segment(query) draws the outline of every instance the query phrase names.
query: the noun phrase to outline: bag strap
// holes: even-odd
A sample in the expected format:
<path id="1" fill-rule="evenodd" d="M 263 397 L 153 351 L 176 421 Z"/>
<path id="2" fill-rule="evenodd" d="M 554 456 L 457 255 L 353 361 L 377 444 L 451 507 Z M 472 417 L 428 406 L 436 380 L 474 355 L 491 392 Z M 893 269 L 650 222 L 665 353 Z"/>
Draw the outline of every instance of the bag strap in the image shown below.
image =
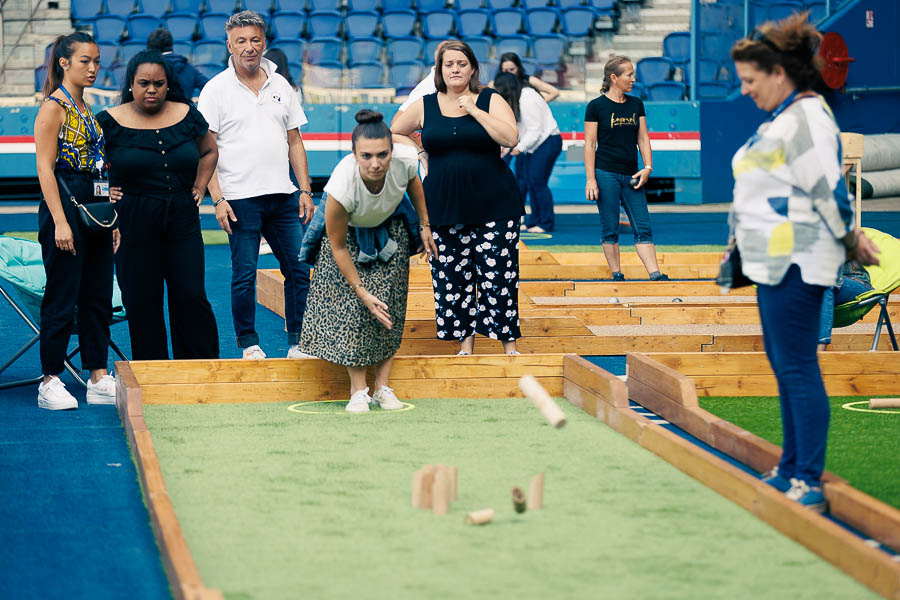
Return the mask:
<path id="1" fill-rule="evenodd" d="M 75 206 L 80 208 L 81 206 L 74 196 L 71 192 L 65 181 L 56 174 L 55 173 L 56 182 L 61 186 L 65 193 L 65 194 L 69 196 L 70 200 Z"/>

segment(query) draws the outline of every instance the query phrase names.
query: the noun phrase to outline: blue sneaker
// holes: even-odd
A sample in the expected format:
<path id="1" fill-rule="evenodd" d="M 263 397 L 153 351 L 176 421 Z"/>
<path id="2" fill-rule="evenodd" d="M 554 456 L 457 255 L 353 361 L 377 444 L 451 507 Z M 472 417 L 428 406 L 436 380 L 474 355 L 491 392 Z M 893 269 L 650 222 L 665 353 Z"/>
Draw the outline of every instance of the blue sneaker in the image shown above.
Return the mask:
<path id="1" fill-rule="evenodd" d="M 798 502 L 805 507 L 819 513 L 824 513 L 826 509 L 826 501 L 821 486 L 809 486 L 806 481 L 794 478 L 791 478 L 791 487 L 785 494 L 787 498 Z"/>
<path id="2" fill-rule="evenodd" d="M 762 475 L 761 480 L 765 483 L 772 486 L 780 492 L 785 493 L 792 487 L 790 481 L 779 474 L 779 467 L 775 466 L 768 472 Z"/>
<path id="3" fill-rule="evenodd" d="M 625 277 L 623 273 L 621 272 L 613 272 L 611 277 L 613 281 L 624 281 Z"/>

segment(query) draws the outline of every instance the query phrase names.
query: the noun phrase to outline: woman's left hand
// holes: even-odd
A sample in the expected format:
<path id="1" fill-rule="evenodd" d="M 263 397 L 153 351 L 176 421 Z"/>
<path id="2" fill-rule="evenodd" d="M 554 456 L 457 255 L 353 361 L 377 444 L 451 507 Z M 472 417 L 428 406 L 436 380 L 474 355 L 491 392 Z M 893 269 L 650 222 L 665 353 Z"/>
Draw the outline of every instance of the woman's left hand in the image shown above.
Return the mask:
<path id="1" fill-rule="evenodd" d="M 422 243 L 419 250 L 425 259 L 430 261 L 432 257 L 438 257 L 438 251 L 433 238 L 432 232 L 430 227 L 425 227 L 420 230 L 420 236 Z"/>
<path id="2" fill-rule="evenodd" d="M 191 189 L 192 196 L 195 202 L 198 207 L 200 206 L 205 195 L 205 190 L 202 190 L 194 185 Z"/>
<path id="3" fill-rule="evenodd" d="M 879 258 L 875 255 L 881 252 L 875 244 L 861 229 L 855 229 L 856 241 L 856 246 L 848 252 L 849 257 L 864 266 L 871 265 L 876 265 L 880 264 Z"/>
<path id="4" fill-rule="evenodd" d="M 638 189 L 642 188 L 649 178 L 650 174 L 650 170 L 646 168 L 640 170 L 631 177 L 635 177 L 639 178 L 638 184 L 634 186 L 634 189 Z"/>
<path id="5" fill-rule="evenodd" d="M 109 189 L 110 194 L 109 197 L 111 203 L 115 203 L 123 198 L 123 193 L 121 187 L 112 187 L 112 185 Z"/>
<path id="6" fill-rule="evenodd" d="M 117 228 L 112 231 L 112 245 L 113 253 L 116 254 L 120 246 L 121 239 L 121 235 L 120 230 Z"/>

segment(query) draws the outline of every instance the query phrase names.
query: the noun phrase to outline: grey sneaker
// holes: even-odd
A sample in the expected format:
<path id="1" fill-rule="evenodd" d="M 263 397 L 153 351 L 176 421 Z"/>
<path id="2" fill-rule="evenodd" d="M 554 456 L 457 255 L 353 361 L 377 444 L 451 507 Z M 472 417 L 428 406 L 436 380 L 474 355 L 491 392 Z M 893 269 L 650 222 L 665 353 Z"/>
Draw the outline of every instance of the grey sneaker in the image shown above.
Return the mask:
<path id="1" fill-rule="evenodd" d="M 87 404 L 116 405 L 116 381 L 111 375 L 107 374 L 102 377 L 96 384 L 89 380 L 87 384 Z"/>
<path id="2" fill-rule="evenodd" d="M 39 385 L 38 404 L 40 408 L 51 410 L 64 410 L 77 409 L 77 400 L 66 390 L 65 385 L 58 377 L 52 377 L 48 383 L 41 382 Z"/>
<path id="3" fill-rule="evenodd" d="M 345 408 L 345 412 L 356 413 L 369 412 L 369 404 L 373 402 L 373 400 L 368 394 L 369 388 L 367 387 L 354 392 Z"/>
<path id="4" fill-rule="evenodd" d="M 287 358 L 316 358 L 312 355 L 308 354 L 304 352 L 300 349 L 299 345 L 292 345 L 289 349 L 287 354 Z"/>
<path id="5" fill-rule="evenodd" d="M 372 400 L 384 410 L 397 410 L 403 408 L 403 404 L 396 396 L 392 388 L 385 386 L 381 386 L 373 395 Z"/>

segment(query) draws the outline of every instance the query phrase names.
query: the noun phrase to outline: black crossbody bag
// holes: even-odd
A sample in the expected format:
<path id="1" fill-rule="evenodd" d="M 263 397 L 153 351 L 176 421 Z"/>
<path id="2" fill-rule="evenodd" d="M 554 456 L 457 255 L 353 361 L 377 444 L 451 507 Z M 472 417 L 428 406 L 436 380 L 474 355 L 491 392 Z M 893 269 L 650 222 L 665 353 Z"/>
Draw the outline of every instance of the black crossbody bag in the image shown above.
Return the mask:
<path id="1" fill-rule="evenodd" d="M 97 232 L 108 230 L 114 228 L 117 222 L 118 215 L 112 202 L 96 202 L 84 204 L 78 202 L 75 196 L 71 192 L 63 179 L 57 176 L 58 182 L 71 201 L 75 206 L 81 222 L 88 230 Z"/>

